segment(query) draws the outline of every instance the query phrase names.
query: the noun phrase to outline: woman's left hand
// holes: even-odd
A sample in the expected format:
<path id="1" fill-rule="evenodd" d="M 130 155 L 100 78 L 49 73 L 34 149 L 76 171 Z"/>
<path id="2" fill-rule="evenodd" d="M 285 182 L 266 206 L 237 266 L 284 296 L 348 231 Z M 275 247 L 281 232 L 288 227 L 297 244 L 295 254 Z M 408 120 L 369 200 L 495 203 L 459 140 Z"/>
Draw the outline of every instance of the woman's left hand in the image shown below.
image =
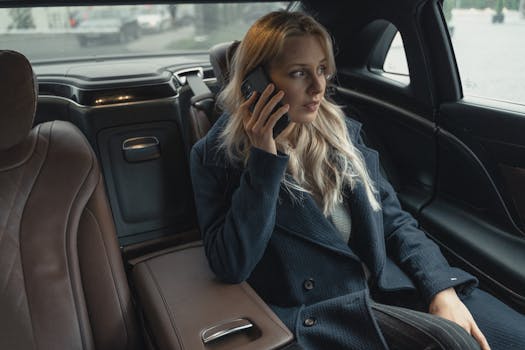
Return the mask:
<path id="1" fill-rule="evenodd" d="M 459 298 L 454 288 L 450 288 L 437 293 L 433 298 L 429 307 L 429 313 L 436 315 L 454 322 L 459 325 L 475 338 L 480 345 L 482 350 L 491 350 L 485 337 L 477 325 L 470 312 Z"/>

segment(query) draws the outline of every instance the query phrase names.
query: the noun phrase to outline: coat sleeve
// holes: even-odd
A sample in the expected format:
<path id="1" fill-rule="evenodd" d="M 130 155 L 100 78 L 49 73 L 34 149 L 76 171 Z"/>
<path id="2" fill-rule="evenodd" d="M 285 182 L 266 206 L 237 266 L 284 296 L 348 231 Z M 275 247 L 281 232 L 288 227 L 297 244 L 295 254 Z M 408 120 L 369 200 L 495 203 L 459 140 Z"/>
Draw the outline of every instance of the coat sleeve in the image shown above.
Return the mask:
<path id="1" fill-rule="evenodd" d="M 191 172 L 198 220 L 204 244 L 206 254 L 211 268 L 220 279 L 230 283 L 238 283 L 247 279 L 262 256 L 274 229 L 275 222 L 277 201 L 279 193 L 280 184 L 287 166 L 288 156 L 280 154 L 274 155 L 252 147 L 246 168 L 242 172 L 239 185 L 232 193 L 226 190 L 228 168 L 224 167 L 209 165 L 204 161 L 205 143 L 201 142 L 196 144 L 191 153 Z"/>
<path id="2" fill-rule="evenodd" d="M 402 209 L 395 191 L 391 185 L 380 173 L 376 184 L 375 184 L 380 196 L 382 214 L 387 253 L 413 280 L 425 301 L 430 302 L 435 294 L 447 288 L 454 287 L 462 294 L 468 294 L 478 285 L 478 281 L 475 277 L 460 269 L 450 266 L 438 247 L 419 227 L 417 222 L 411 214 Z M 362 137 L 358 137 L 358 143 L 365 147 Z"/>
<path id="3" fill-rule="evenodd" d="M 435 294 L 447 288 L 454 287 L 461 293 L 468 294 L 478 283 L 476 278 L 460 269 L 452 267 L 447 262 L 436 243 L 429 239 L 423 231 L 418 228 L 417 221 L 407 212 L 402 210 L 396 194 L 394 190 L 387 180 L 380 176 L 378 187 L 380 192 L 383 215 L 383 221 L 387 252 L 409 275 L 416 284 L 424 299 L 429 303 Z"/>

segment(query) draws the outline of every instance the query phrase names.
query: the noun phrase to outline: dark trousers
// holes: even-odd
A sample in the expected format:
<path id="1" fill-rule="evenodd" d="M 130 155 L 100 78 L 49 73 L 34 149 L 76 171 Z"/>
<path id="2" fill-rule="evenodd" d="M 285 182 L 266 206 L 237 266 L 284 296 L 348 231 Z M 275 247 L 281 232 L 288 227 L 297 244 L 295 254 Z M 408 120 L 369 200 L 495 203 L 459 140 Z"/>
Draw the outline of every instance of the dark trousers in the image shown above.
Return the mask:
<path id="1" fill-rule="evenodd" d="M 511 308 L 495 297 L 479 289 L 475 289 L 473 292 L 466 296 L 460 294 L 460 297 L 471 313 L 482 332 L 485 336 L 492 350 L 525 350 L 525 315 Z M 381 304 L 387 304 L 418 311 L 426 312 L 427 307 L 416 293 L 402 292 L 385 293 L 372 289 L 372 297 L 373 301 Z"/>
<path id="2" fill-rule="evenodd" d="M 479 350 L 480 348 L 474 338 L 461 327 L 455 323 L 434 315 L 405 308 L 387 305 L 374 302 L 371 307 L 375 318 L 388 345 L 391 350 Z"/>

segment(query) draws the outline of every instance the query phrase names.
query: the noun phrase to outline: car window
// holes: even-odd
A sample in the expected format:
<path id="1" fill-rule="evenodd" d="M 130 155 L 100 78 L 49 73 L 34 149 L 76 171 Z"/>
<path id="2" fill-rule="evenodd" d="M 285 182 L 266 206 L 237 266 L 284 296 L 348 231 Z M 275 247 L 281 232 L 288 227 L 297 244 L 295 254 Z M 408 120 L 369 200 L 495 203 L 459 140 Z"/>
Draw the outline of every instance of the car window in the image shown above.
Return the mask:
<path id="1" fill-rule="evenodd" d="M 498 0 L 490 2 L 483 0 L 471 0 L 467 1 L 445 0 L 443 6 L 443 10 L 454 49 L 463 89 L 464 97 L 479 97 L 487 99 L 511 102 L 525 105 L 525 46 L 522 41 L 525 36 L 525 0 L 502 0 Z M 409 73 L 401 35 L 397 32 L 385 59 L 383 70 L 392 78 L 398 80 L 404 76 L 408 78 Z"/>
<path id="2" fill-rule="evenodd" d="M 214 43 L 241 39 L 248 28 L 256 19 L 268 12 L 280 9 L 285 9 L 297 4 L 296 2 L 268 2 L 266 3 L 234 3 L 178 4 L 120 5 L 116 6 L 83 6 L 0 8 L 0 48 L 20 51 L 33 61 L 120 55 L 152 54 L 182 51 L 208 50 Z"/>
<path id="3" fill-rule="evenodd" d="M 470 0 L 466 1 L 444 0 L 443 9 L 450 33 L 465 96 L 473 96 L 517 103 L 525 105 L 525 0 L 498 0 L 492 1 Z"/>
<path id="4" fill-rule="evenodd" d="M 387 76 L 391 78 L 399 81 L 405 83 L 409 83 L 409 73 L 407 61 L 402 38 L 399 32 L 397 32 L 392 41 L 386 57 L 384 62 L 383 69 Z"/>

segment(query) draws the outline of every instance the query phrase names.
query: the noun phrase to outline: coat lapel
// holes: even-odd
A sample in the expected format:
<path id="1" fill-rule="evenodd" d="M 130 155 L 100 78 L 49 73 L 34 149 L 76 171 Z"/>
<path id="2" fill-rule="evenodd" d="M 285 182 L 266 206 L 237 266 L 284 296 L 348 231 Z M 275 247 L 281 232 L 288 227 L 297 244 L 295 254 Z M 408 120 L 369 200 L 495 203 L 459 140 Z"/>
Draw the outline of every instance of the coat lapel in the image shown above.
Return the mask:
<path id="1" fill-rule="evenodd" d="M 276 226 L 284 231 L 323 247 L 365 263 L 374 276 L 378 276 L 385 263 L 386 252 L 384 240 L 382 211 L 374 211 L 369 204 L 365 189 L 361 183 L 357 183 L 353 190 L 348 189 L 347 194 L 349 201 L 352 219 L 352 230 L 350 242 L 350 248 L 341 237 L 337 229 L 323 214 L 311 195 L 291 189 L 293 196 L 287 191 L 281 188 L 277 211 Z M 378 187 L 379 184 L 379 166 L 377 152 L 360 145 L 356 145 L 365 160 L 371 178 Z M 379 194 L 376 194 L 376 199 L 380 202 Z"/>
<path id="2" fill-rule="evenodd" d="M 365 188 L 362 183 L 358 183 L 349 195 L 349 200 L 352 217 L 352 225 L 351 246 L 354 250 L 363 260 L 374 276 L 378 276 L 384 265 L 386 258 L 386 254 L 383 225 L 382 210 L 374 211 L 370 205 L 366 193 Z M 375 185 L 377 190 L 379 190 L 379 161 L 377 152 L 362 145 L 358 144 L 356 146 L 362 154 L 366 164 L 369 175 Z M 377 192 L 374 197 L 381 203 L 380 196 Z"/>
<path id="3" fill-rule="evenodd" d="M 281 187 L 276 219 L 276 226 L 286 232 L 349 257 L 359 261 L 359 259 L 352 251 L 344 241 L 335 227 L 323 214 L 310 194 L 293 190 L 293 196 L 286 190 Z"/>
<path id="4" fill-rule="evenodd" d="M 364 187 L 359 182 L 353 190 L 347 190 L 352 218 L 351 249 L 341 237 L 337 229 L 323 214 L 311 196 L 307 193 L 291 190 L 297 199 L 293 199 L 289 192 L 281 187 L 276 217 L 276 226 L 286 232 L 358 261 L 364 261 L 374 276 L 378 276 L 385 264 L 386 256 L 383 228 L 382 210 L 374 212 L 369 204 Z M 379 185 L 379 161 L 377 152 L 358 142 L 361 125 L 348 117 L 346 121 L 350 138 L 356 147 L 362 154 L 371 178 L 378 189 Z M 206 140 L 214 141 L 208 145 L 209 154 L 203 155 L 207 164 L 229 168 L 233 171 L 242 171 L 242 164 L 234 165 L 226 161 L 223 152 L 219 152 L 218 143 L 218 136 L 227 120 L 227 116 L 222 116 L 210 131 Z M 381 202 L 378 193 L 375 197 Z"/>

